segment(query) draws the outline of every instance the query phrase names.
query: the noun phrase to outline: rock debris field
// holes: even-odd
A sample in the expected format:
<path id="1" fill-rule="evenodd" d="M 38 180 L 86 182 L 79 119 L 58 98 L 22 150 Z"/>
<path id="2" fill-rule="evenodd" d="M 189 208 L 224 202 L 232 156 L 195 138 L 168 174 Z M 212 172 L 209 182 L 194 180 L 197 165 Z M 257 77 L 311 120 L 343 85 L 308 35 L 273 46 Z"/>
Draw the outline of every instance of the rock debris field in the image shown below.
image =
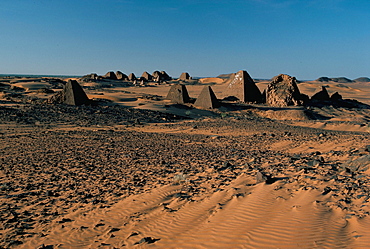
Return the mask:
<path id="1" fill-rule="evenodd" d="M 86 213 L 96 209 L 108 209 L 121 200 L 130 196 L 141 194 L 162 186 L 177 184 L 177 180 L 186 180 L 176 198 L 192 202 L 199 202 L 217 192 L 223 191 L 241 175 L 247 175 L 251 181 L 245 186 L 253 186 L 258 183 L 255 178 L 258 172 L 268 176 L 277 189 L 282 188 L 292 196 L 299 190 L 317 190 L 324 196 L 330 196 L 330 200 L 320 202 L 316 205 L 344 210 L 351 216 L 359 218 L 368 216 L 369 180 L 366 172 L 356 170 L 344 162 L 351 158 L 363 158 L 370 155 L 366 146 L 367 135 L 362 133 L 338 131 L 322 131 L 315 129 L 290 126 L 284 123 L 253 116 L 238 118 L 215 118 L 197 121 L 182 120 L 177 116 L 150 111 L 136 110 L 119 107 L 79 107 L 59 105 L 42 106 L 18 104 L 0 109 L 2 128 L 1 134 L 0 175 L 0 216 L 1 248 L 21 246 L 31 239 L 47 238 L 51 228 L 57 225 L 64 226 L 73 220 L 64 217 L 73 212 Z M 140 129 L 151 125 L 164 130 L 187 130 L 183 133 L 159 132 L 145 132 Z M 337 150 L 328 148 L 329 143 L 332 147 L 350 144 L 346 149 Z M 207 129 L 221 135 L 205 135 Z M 289 144 L 290 149 L 286 149 L 278 143 Z M 239 192 L 235 196 L 243 196 L 247 193 Z"/>
<path id="2" fill-rule="evenodd" d="M 106 76 L 88 75 L 78 79 L 62 79 L 5 77 L 1 80 L 0 107 L 0 248 L 234 248 L 366 248 L 370 243 L 370 158 L 368 81 L 341 83 L 333 78 L 301 82 L 287 75 L 279 75 L 270 81 L 260 80 L 256 83 L 245 70 L 223 77 L 192 79 L 188 73 L 181 79 L 173 79 L 163 72 L 152 73 L 155 79 L 151 81 L 147 72 L 138 81 L 122 73 L 109 72 Z"/>

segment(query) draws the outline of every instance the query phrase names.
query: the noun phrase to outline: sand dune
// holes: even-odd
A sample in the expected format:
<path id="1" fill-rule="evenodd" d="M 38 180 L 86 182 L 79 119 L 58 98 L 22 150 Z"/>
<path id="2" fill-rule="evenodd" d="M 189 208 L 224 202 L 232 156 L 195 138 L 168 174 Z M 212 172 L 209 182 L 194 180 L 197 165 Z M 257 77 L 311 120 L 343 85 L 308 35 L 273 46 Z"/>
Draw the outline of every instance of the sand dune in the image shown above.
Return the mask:
<path id="1" fill-rule="evenodd" d="M 41 243 L 48 244 L 61 244 L 61 248 L 99 247 L 103 245 L 112 246 L 118 248 L 125 246 L 131 247 L 148 237 L 154 239 L 153 246 L 159 248 L 312 248 L 365 248 L 370 242 L 369 231 L 370 219 L 367 217 L 359 220 L 339 208 L 331 207 L 325 204 L 332 202 L 332 197 L 314 189 L 308 190 L 299 189 L 298 183 L 287 183 L 279 182 L 269 185 L 261 183 L 253 187 L 254 179 L 247 175 L 243 174 L 224 189 L 198 201 L 188 202 L 182 199 L 187 186 L 166 186 L 138 196 L 130 197 L 116 204 L 110 208 L 102 208 L 79 216 L 69 215 L 64 219 L 69 221 L 62 224 L 56 224 L 51 229 L 47 238 L 37 238 L 23 246 L 24 248 L 35 247 Z"/>
<path id="2" fill-rule="evenodd" d="M 220 78 L 212 77 L 208 78 L 203 78 L 199 80 L 201 83 L 206 84 L 214 83 L 215 84 L 220 84 L 224 83 L 224 80 Z"/>

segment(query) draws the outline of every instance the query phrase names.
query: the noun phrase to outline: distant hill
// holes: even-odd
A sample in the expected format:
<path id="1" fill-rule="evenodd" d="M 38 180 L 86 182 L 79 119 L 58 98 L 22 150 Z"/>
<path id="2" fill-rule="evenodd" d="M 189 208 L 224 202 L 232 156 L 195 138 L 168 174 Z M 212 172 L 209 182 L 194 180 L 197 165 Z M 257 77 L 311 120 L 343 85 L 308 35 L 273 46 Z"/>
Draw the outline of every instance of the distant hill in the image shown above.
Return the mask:
<path id="1" fill-rule="evenodd" d="M 356 82 L 370 82 L 370 78 L 366 77 L 360 77 L 354 80 Z"/>
<path id="2" fill-rule="evenodd" d="M 231 73 L 227 74 L 221 74 L 217 76 L 217 78 L 228 79 L 236 75 L 234 74 L 236 73 Z"/>
<path id="3" fill-rule="evenodd" d="M 345 77 L 330 78 L 328 77 L 321 77 L 317 79 L 316 80 L 316 81 L 323 82 L 328 82 L 330 81 L 340 83 L 350 83 L 355 82 Z"/>

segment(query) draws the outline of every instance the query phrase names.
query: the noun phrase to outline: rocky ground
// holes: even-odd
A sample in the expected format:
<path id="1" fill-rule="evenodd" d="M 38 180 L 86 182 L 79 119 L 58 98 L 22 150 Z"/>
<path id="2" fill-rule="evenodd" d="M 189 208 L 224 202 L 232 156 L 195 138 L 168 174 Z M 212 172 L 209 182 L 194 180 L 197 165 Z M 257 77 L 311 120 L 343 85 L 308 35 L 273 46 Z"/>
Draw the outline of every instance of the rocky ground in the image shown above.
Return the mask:
<path id="1" fill-rule="evenodd" d="M 225 188 L 242 173 L 255 177 L 259 171 L 270 177 L 268 184 L 278 181 L 289 191 L 293 192 L 295 188 L 308 190 L 315 189 L 332 196 L 332 201 L 321 204 L 346 210 L 349 214 L 360 218 L 369 215 L 368 202 L 370 181 L 366 172 L 345 163 L 348 159 L 367 160 L 369 139 L 366 133 L 339 131 L 330 131 L 292 126 L 283 122 L 245 114 L 240 117 L 223 117 L 207 119 L 189 120 L 170 114 L 144 110 L 138 110 L 120 107 L 47 105 L 2 102 L 0 109 L 1 132 L 0 137 L 0 248 L 20 247 L 28 239 L 48 236 L 50 224 L 63 224 L 71 221 L 63 216 L 72 212 L 87 212 L 94 209 L 107 208 L 127 197 L 149 191 L 157 187 L 172 184 L 185 184 L 179 198 L 190 202 L 197 201 Z M 164 132 L 144 132 L 144 127 L 162 128 Z M 330 148 L 329 144 L 344 145 L 343 149 Z M 304 143 L 308 149 L 295 150 Z M 283 148 L 285 143 L 289 144 L 289 149 Z M 167 132 L 181 130 L 185 132 Z"/>

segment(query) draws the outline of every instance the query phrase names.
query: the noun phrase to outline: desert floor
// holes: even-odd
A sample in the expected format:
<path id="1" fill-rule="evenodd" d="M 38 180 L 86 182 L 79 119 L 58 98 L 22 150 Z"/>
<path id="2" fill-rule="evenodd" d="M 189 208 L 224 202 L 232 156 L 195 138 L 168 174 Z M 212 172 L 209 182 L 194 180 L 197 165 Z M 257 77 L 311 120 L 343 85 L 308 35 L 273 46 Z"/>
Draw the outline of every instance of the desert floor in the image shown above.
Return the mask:
<path id="1" fill-rule="evenodd" d="M 326 106 L 307 108 L 299 107 L 273 108 L 262 105 L 237 105 L 230 103 L 214 110 L 203 110 L 188 106 L 174 105 L 164 100 L 170 85 L 151 85 L 144 87 L 135 87 L 111 81 L 103 85 L 88 82 L 84 86 L 89 97 L 102 100 L 99 106 L 71 106 L 45 104 L 41 101 L 53 94 L 40 91 L 45 86 L 58 91 L 54 81 L 43 79 L 4 79 L 0 80 L 4 91 L 0 98 L 0 248 L 318 248 L 367 248 L 370 244 L 370 172 L 369 109 Z M 333 93 L 337 91 L 345 98 L 354 99 L 370 105 L 370 83 L 351 83 L 345 84 L 310 82 L 303 82 L 298 85 L 302 92 L 311 96 L 323 85 L 329 85 L 328 92 Z M 225 86 L 222 80 L 212 78 L 187 86 L 190 96 L 196 98 L 205 84 L 210 84 L 220 99 Z M 257 181 L 257 172 L 272 176 L 266 183 Z M 259 82 L 258 86 L 262 91 L 268 82 Z"/>

